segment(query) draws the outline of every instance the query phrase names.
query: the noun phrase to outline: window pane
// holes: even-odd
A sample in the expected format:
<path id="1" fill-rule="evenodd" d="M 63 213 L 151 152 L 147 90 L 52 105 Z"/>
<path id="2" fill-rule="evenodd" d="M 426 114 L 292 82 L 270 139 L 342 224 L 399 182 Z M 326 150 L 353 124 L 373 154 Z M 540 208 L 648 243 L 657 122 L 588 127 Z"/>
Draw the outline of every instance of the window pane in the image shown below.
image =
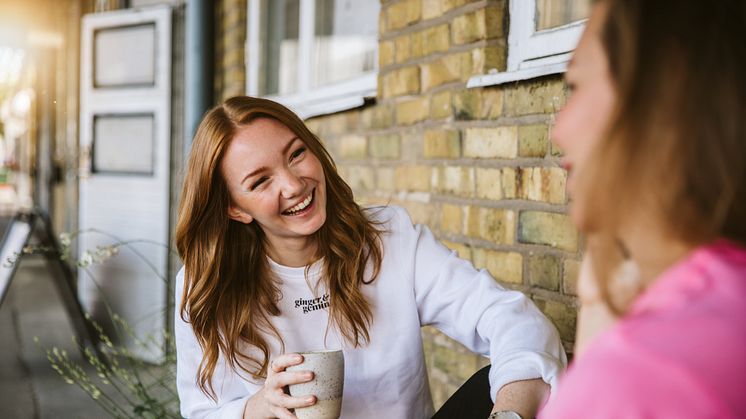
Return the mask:
<path id="1" fill-rule="evenodd" d="M 549 29 L 571 23 L 588 17 L 590 9 L 590 4 L 589 0 L 536 0 L 536 31 Z"/>
<path id="2" fill-rule="evenodd" d="M 123 87 L 144 85 L 151 86 L 155 84 L 155 57 L 156 45 L 155 23 L 98 30 L 94 34 L 95 44 L 94 63 L 94 87 Z"/>
<path id="3" fill-rule="evenodd" d="M 260 5 L 260 50 L 259 95 L 288 94 L 297 92 L 298 35 L 299 31 L 299 0 L 261 0 Z"/>
<path id="4" fill-rule="evenodd" d="M 123 114 L 121 115 L 95 115 L 94 120 L 93 161 L 93 173 L 99 173 L 142 174 L 149 175 L 153 174 L 154 114 Z"/>
<path id="5" fill-rule="evenodd" d="M 378 19 L 380 4 L 380 0 L 316 0 L 315 19 L 315 37 L 314 42 L 312 86 L 316 87 L 335 82 L 345 80 L 363 74 L 376 68 L 376 54 L 378 39 Z"/>

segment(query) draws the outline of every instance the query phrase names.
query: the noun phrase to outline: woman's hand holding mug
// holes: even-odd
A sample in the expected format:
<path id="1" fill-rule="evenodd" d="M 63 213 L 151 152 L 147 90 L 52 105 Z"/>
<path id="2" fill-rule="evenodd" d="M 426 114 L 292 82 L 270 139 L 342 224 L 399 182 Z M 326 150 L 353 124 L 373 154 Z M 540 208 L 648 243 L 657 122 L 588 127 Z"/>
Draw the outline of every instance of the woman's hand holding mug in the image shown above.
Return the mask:
<path id="1" fill-rule="evenodd" d="M 311 371 L 286 371 L 286 368 L 303 362 L 303 357 L 298 354 L 283 354 L 272 359 L 269 366 L 267 376 L 263 388 L 251 397 L 245 405 L 243 419 L 263 419 L 268 418 L 297 419 L 290 409 L 310 406 L 317 402 L 315 396 L 293 397 L 285 393 L 285 388 L 289 385 L 310 382 L 315 377 Z"/>

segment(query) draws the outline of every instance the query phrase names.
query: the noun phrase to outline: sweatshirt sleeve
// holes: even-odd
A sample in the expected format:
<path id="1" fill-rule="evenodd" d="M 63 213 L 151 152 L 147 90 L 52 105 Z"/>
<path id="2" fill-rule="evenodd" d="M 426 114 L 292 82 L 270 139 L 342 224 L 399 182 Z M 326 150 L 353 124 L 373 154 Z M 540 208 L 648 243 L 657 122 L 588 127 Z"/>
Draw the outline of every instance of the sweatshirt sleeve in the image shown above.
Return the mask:
<path id="1" fill-rule="evenodd" d="M 558 378 L 566 364 L 566 357 L 557 330 L 529 299 L 522 292 L 507 290 L 502 287 L 484 270 L 476 270 L 470 262 L 462 259 L 439 242 L 427 227 L 420 225 L 414 226 L 404 210 L 400 209 L 398 228 L 401 233 L 402 246 L 409 247 L 414 254 L 414 291 L 421 325 L 431 325 L 475 352 L 490 357 L 491 367 L 489 375 L 492 400 L 503 385 L 520 380 L 541 378 L 554 389 Z"/>
<path id="2" fill-rule="evenodd" d="M 184 281 L 184 269 L 177 274 L 175 289 L 176 290 L 174 324 L 177 364 L 176 379 L 182 417 L 193 419 L 242 419 L 246 401 L 257 389 L 252 384 L 244 380 L 229 368 L 221 356 L 218 361 L 213 378 L 213 383 L 217 398 L 216 402 L 203 393 L 197 383 L 197 372 L 203 353 L 192 330 L 191 325 L 182 319 L 179 310 Z"/>

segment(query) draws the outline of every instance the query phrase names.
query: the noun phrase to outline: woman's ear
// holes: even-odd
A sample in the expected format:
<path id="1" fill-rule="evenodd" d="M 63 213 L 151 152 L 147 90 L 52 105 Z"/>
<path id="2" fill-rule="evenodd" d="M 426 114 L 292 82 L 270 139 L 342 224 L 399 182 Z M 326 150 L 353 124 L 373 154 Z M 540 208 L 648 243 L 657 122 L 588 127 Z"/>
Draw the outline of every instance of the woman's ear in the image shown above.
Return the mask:
<path id="1" fill-rule="evenodd" d="M 230 205 L 228 211 L 228 215 L 231 219 L 245 224 L 249 224 L 253 221 L 253 217 L 244 211 L 234 205 Z"/>

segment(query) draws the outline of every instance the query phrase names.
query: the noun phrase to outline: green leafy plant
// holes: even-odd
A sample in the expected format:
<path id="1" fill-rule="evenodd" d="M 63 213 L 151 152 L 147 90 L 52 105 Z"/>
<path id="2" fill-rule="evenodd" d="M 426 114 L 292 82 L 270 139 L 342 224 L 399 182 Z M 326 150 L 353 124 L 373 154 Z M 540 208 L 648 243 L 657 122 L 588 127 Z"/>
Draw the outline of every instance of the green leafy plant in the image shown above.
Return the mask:
<path id="1" fill-rule="evenodd" d="M 139 348 L 153 348 L 165 343 L 165 354 L 160 364 L 152 364 L 144 361 L 125 346 L 116 343 L 101 325 L 86 315 L 87 320 L 94 326 L 102 350 L 97 352 L 72 337 L 75 343 L 84 355 L 85 360 L 93 369 L 93 374 L 77 360 L 70 357 L 66 351 L 57 347 L 43 349 L 53 369 L 69 384 L 77 385 L 112 417 L 119 418 L 180 418 L 178 398 L 175 387 L 175 344 L 172 336 L 165 331 L 143 339 L 137 336 L 127 321 L 117 314 L 107 305 L 116 342 L 122 342 L 126 336 Z M 145 256 L 132 245 L 144 243 L 164 247 L 166 245 L 146 240 L 122 240 L 108 233 L 93 229 L 70 234 L 65 232 L 59 236 L 60 249 L 46 246 L 26 246 L 21 254 L 44 254 L 56 257 L 83 269 L 98 287 L 97 281 L 89 269 L 91 265 L 104 263 L 119 254 L 121 249 L 126 248 L 134 253 L 165 284 L 166 280 Z M 77 260 L 72 260 L 71 244 L 79 235 L 88 233 L 101 234 L 112 240 L 112 244 L 84 251 Z M 16 254 L 4 263 L 11 264 L 16 263 L 21 255 Z"/>

